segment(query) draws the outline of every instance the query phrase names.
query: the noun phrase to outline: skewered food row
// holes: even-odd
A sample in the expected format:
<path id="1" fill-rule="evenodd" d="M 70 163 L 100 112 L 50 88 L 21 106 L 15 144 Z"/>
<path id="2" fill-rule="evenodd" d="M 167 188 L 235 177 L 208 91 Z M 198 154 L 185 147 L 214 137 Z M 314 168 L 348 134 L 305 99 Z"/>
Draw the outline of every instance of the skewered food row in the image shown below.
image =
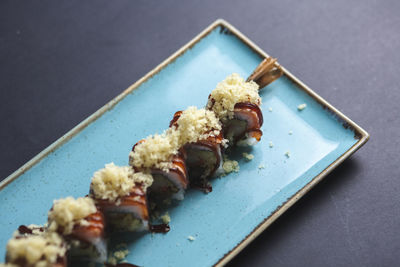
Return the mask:
<path id="1" fill-rule="evenodd" d="M 75 199 L 71 197 L 56 200 L 48 214 L 48 223 L 44 226 L 20 226 L 8 243 L 6 255 L 6 266 L 50 267 L 61 267 L 80 262 L 106 263 L 107 257 L 106 236 L 117 231 L 136 231 L 169 232 L 169 226 L 165 224 L 152 224 L 151 216 L 160 203 L 169 203 L 171 199 L 182 200 L 188 187 L 199 188 L 207 193 L 213 191 L 209 179 L 222 173 L 223 152 L 237 145 L 252 145 L 260 141 L 262 134 L 263 115 L 260 108 L 261 100 L 257 90 L 278 78 L 283 73 L 275 63 L 275 59 L 268 58 L 261 63 L 246 82 L 237 74 L 230 75 L 210 93 L 206 107 L 201 109 L 190 107 L 183 111 L 176 112 L 170 122 L 169 127 L 164 133 L 152 135 L 136 143 L 129 155 L 129 166 L 116 166 L 112 162 L 93 174 L 88 196 Z"/>

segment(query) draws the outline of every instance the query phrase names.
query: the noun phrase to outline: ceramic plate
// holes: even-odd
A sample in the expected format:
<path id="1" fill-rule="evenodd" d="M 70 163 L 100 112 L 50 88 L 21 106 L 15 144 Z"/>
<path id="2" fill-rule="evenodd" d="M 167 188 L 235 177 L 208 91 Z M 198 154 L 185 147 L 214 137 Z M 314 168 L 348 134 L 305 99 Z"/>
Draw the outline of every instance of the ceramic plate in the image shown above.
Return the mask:
<path id="1" fill-rule="evenodd" d="M 327 174 L 368 140 L 368 134 L 284 69 L 284 75 L 261 91 L 264 120 L 262 141 L 251 149 L 239 150 L 232 157 L 239 161 L 240 171 L 212 181 L 213 193 L 206 194 L 190 189 L 182 202 L 170 209 L 171 231 L 166 234 L 125 235 L 112 242 L 118 243 L 123 239 L 129 246 L 128 262 L 143 266 L 197 266 L 224 265 Z M 184 109 L 192 105 L 203 107 L 211 90 L 228 75 L 235 72 L 246 78 L 267 54 L 260 49 L 225 21 L 217 20 L 185 46 L 105 106 L 76 127 L 14 173 L 0 184 L 0 253 L 4 253 L 7 240 L 20 224 L 41 224 L 46 221 L 47 213 L 54 199 L 69 196 L 79 197 L 87 194 L 92 174 L 106 163 L 113 162 L 119 165 L 128 165 L 128 155 L 134 143 L 150 134 L 159 133 L 166 129 L 175 111 Z M 247 162 L 240 156 L 243 151 L 254 154 L 254 160 Z M 308 106 L 301 112 L 296 108 L 303 103 Z M 189 241 L 187 236 L 193 236 L 195 240 Z"/>

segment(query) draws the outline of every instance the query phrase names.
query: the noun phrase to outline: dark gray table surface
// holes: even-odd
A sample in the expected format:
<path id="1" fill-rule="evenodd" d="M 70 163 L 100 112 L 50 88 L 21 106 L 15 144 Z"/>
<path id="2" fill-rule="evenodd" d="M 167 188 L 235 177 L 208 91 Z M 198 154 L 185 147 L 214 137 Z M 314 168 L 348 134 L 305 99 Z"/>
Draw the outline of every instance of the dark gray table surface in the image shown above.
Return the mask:
<path id="1" fill-rule="evenodd" d="M 318 93 L 370 133 L 370 141 L 281 217 L 238 256 L 228 266 L 400 266 L 400 163 L 399 159 L 400 103 L 400 1 L 319 1 L 122 1 L 2 1 L 0 3 L 0 141 L 0 179 L 3 179 L 126 88 L 187 42 L 217 18 L 226 19 Z"/>

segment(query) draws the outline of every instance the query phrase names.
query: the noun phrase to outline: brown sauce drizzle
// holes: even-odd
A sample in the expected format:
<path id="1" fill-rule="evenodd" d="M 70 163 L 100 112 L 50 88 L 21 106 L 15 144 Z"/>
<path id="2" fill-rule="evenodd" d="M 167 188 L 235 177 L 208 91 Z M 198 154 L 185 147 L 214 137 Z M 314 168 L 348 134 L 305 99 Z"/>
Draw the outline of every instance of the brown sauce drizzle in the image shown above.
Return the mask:
<path id="1" fill-rule="evenodd" d="M 21 234 L 31 234 L 33 233 L 31 229 L 24 225 L 20 225 L 18 228 L 18 232 Z"/>
<path id="2" fill-rule="evenodd" d="M 260 126 L 261 127 L 263 123 L 263 116 L 259 106 L 255 104 L 248 102 L 238 102 L 240 103 L 236 103 L 234 107 L 236 109 L 249 109 L 257 113 L 258 118 Z"/>
<path id="3" fill-rule="evenodd" d="M 43 227 L 35 227 L 32 229 L 27 226 L 23 225 L 20 225 L 18 228 L 19 235 L 20 233 L 21 235 L 28 234 L 33 234 L 33 230 L 37 229 L 41 232 L 45 231 Z"/>
<path id="4" fill-rule="evenodd" d="M 193 184 L 192 187 L 200 190 L 204 192 L 204 193 L 208 193 L 212 192 L 212 185 L 208 183 L 195 183 L 197 184 Z"/>
<path id="5" fill-rule="evenodd" d="M 151 232 L 158 233 L 166 233 L 170 231 L 170 226 L 167 224 L 161 224 L 157 225 L 150 225 L 150 227 L 149 227 Z"/>

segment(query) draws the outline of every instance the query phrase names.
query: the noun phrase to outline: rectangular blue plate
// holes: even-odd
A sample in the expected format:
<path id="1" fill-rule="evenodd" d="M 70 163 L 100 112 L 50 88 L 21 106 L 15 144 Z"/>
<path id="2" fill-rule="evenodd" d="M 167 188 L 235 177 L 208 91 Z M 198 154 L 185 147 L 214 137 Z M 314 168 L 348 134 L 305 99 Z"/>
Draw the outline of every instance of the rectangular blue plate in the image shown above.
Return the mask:
<path id="1" fill-rule="evenodd" d="M 213 193 L 206 194 L 193 190 L 188 191 L 184 200 L 170 209 L 171 221 L 171 231 L 166 234 L 152 234 L 130 235 L 122 237 L 128 244 L 131 252 L 126 259 L 130 262 L 143 266 L 197 266 L 224 265 L 321 179 L 368 140 L 368 134 L 312 91 L 284 69 L 285 75 L 262 90 L 264 122 L 262 141 L 251 149 L 239 150 L 232 157 L 239 161 L 241 171 L 213 181 Z M 246 78 L 267 55 L 232 26 L 222 20 L 217 20 L 190 42 L 152 71 L 17 171 L 0 184 L 0 253 L 4 253 L 6 244 L 12 233 L 20 224 L 43 224 L 54 199 L 70 196 L 77 197 L 87 195 L 92 174 L 106 163 L 113 162 L 119 165 L 127 165 L 129 153 L 134 143 L 150 134 L 160 133 L 166 128 L 175 111 L 184 109 L 191 105 L 203 107 L 211 90 L 228 75 L 235 72 Z M 253 153 L 255 158 L 247 163 L 241 156 L 243 151 Z M 302 111 L 297 111 L 297 105 L 307 103 L 307 108 Z M 196 237 L 194 241 L 188 241 L 188 236 Z M 290 157 L 285 156 L 286 151 L 290 153 Z"/>

